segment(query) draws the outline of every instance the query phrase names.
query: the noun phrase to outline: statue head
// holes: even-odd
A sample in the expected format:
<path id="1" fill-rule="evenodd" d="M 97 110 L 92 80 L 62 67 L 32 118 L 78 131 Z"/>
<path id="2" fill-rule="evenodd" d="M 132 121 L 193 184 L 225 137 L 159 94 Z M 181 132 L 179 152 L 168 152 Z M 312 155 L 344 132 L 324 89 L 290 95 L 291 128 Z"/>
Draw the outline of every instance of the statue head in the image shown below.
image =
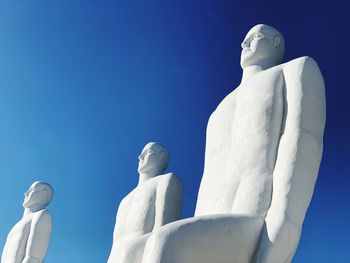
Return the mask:
<path id="1" fill-rule="evenodd" d="M 37 181 L 32 184 L 28 190 L 24 195 L 24 199 L 23 206 L 25 208 L 40 208 L 40 209 L 44 208 L 51 202 L 53 195 L 53 190 L 52 186 L 47 183 L 39 181 Z"/>
<path id="2" fill-rule="evenodd" d="M 149 142 L 143 149 L 141 153 L 138 158 L 139 160 L 138 171 L 140 174 L 155 173 L 161 174 L 167 167 L 169 159 L 169 157 L 168 150 L 162 145 L 158 143 L 154 142 Z"/>
<path id="3" fill-rule="evenodd" d="M 284 55 L 284 49 L 285 45 L 283 36 L 279 31 L 272 27 L 264 24 L 260 24 L 253 27 L 247 34 L 242 44 L 241 61 L 241 66 L 243 69 L 249 66 L 271 67 L 281 63 Z"/>

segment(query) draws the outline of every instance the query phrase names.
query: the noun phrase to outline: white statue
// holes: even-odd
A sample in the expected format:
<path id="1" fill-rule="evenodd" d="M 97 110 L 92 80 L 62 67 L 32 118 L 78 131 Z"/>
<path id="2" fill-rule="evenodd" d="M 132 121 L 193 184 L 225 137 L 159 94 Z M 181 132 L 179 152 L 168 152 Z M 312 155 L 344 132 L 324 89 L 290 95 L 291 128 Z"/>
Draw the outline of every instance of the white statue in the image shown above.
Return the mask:
<path id="1" fill-rule="evenodd" d="M 146 245 L 142 263 L 287 263 L 291 261 L 297 247 L 300 238 L 304 217 L 312 196 L 322 154 L 325 119 L 325 95 L 323 78 L 315 61 L 309 57 L 302 57 L 280 65 L 284 52 L 284 41 L 282 35 L 275 29 L 266 25 L 257 25 L 250 30 L 242 43 L 241 64 L 243 71 L 242 83 L 223 100 L 212 114 L 208 123 L 204 173 L 200 187 L 196 208 L 195 217 L 168 224 L 152 234 Z"/>
<path id="2" fill-rule="evenodd" d="M 44 182 L 34 182 L 24 196 L 25 196 L 23 204 L 24 212 L 22 219 L 14 226 L 8 235 L 6 243 L 2 254 L 1 263 L 43 263 L 48 247 L 52 227 L 51 220 L 51 214 L 45 207 L 51 202 L 53 195 L 53 188 L 48 184 Z"/>
<path id="3" fill-rule="evenodd" d="M 145 146 L 139 158 L 138 173 L 139 171 L 139 182 L 136 188 L 129 193 L 120 203 L 117 214 L 113 238 L 113 244 L 108 263 L 134 263 L 141 262 L 145 244 L 151 232 L 156 230 L 166 224 L 178 219 L 180 213 L 182 202 L 182 186 L 178 178 L 172 173 L 163 174 L 168 164 L 168 152 L 166 148 L 158 143 L 151 142 Z"/>

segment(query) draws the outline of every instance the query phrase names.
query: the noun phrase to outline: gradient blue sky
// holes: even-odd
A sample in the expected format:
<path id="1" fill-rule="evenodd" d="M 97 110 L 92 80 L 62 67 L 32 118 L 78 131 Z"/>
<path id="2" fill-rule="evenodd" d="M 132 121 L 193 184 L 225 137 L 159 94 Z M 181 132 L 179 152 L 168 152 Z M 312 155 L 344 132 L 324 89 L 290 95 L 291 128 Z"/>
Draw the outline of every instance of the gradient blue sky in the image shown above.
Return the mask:
<path id="1" fill-rule="evenodd" d="M 206 124 L 210 114 L 224 97 L 240 83 L 241 71 L 239 64 L 240 44 L 246 33 L 254 24 L 261 23 L 273 25 L 284 34 L 286 41 L 286 61 L 304 55 L 313 56 L 319 65 L 325 77 L 327 96 L 327 123 L 324 141 L 324 155 L 314 196 L 305 221 L 302 238 L 293 263 L 328 262 L 350 262 L 348 249 L 350 248 L 349 169 L 350 126 L 349 119 L 349 72 L 348 68 L 350 31 L 345 22 L 348 16 L 347 8 L 339 2 L 305 1 L 162 1 L 62 0 L 58 1 L 38 0 L 1 0 L 0 5 L 0 167 L 1 183 L 0 204 L 0 248 L 4 245 L 7 233 L 21 217 L 23 194 L 34 180 L 48 181 L 56 189 L 51 209 L 54 219 L 54 228 L 46 263 L 95 263 L 106 262 L 111 245 L 116 210 L 120 201 L 137 183 L 137 156 L 147 141 L 158 141 L 168 146 L 171 152 L 170 170 L 181 178 L 185 191 L 183 217 L 193 216 L 203 166 Z"/>

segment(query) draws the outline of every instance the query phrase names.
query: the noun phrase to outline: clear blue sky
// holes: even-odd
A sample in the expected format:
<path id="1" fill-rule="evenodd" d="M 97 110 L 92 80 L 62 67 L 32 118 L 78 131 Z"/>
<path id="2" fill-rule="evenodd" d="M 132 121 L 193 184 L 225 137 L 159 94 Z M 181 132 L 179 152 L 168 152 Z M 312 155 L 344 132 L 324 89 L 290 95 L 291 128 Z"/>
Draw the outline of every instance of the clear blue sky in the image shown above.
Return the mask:
<path id="1" fill-rule="evenodd" d="M 314 56 L 324 75 L 327 92 L 327 120 L 324 155 L 315 192 L 305 223 L 300 244 L 293 263 L 328 262 L 350 262 L 349 252 L 350 242 L 349 175 L 350 121 L 348 68 L 350 39 L 349 28 L 345 22 L 348 15 L 346 7 L 334 1 L 308 3 L 301 1 L 204 1 L 163 1 L 61 0 L 57 1 L 39 0 L 1 0 L 0 5 L 0 167 L 1 183 L 0 204 L 0 250 L 3 246 L 7 233 L 21 217 L 23 194 L 34 180 L 48 181 L 56 189 L 51 209 L 54 219 L 54 228 L 46 263 L 106 263 L 111 245 L 116 210 L 120 201 L 137 183 L 137 156 L 147 141 L 158 141 L 168 146 L 171 152 L 170 170 L 182 179 L 185 190 L 183 218 L 193 215 L 200 180 L 203 168 L 206 123 L 210 114 L 216 106 L 240 81 L 241 71 L 239 64 L 240 44 L 246 32 L 256 23 L 265 23 L 277 27 L 286 37 L 286 61 L 304 55 Z"/>

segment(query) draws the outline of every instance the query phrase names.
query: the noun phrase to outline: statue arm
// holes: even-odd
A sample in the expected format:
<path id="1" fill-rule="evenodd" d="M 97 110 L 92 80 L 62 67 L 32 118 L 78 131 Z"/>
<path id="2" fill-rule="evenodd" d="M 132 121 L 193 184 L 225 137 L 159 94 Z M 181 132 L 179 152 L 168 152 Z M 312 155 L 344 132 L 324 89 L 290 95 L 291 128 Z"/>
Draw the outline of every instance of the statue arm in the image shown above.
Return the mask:
<path id="1" fill-rule="evenodd" d="M 263 219 L 259 217 L 247 215 L 216 214 L 218 215 L 209 215 L 201 216 L 179 220 L 168 224 L 153 232 L 147 241 L 143 257 L 142 263 L 154 263 L 152 262 L 165 263 L 192 262 L 194 263 L 211 262 L 249 262 L 252 254 L 255 248 L 256 241 L 259 236 L 261 227 L 263 223 Z"/>
<path id="2" fill-rule="evenodd" d="M 155 208 L 155 218 L 153 231 L 161 227 L 162 226 L 178 219 L 181 211 L 182 202 L 183 194 L 182 185 L 178 178 L 173 174 L 168 174 L 163 176 L 165 176 L 157 187 L 156 201 Z"/>
<path id="3" fill-rule="evenodd" d="M 122 209 L 122 207 L 124 199 L 123 199 L 119 205 L 118 209 L 117 210 L 116 216 L 114 229 L 113 234 L 113 240 L 118 240 L 121 235 L 122 237 L 122 233 L 120 233 L 119 224 L 118 224 L 121 219 Z"/>
<path id="4" fill-rule="evenodd" d="M 30 234 L 27 243 L 25 258 L 23 259 L 22 263 L 42 263 L 46 254 L 48 247 L 51 232 L 52 228 L 52 222 L 51 215 L 47 210 L 41 212 L 34 217 L 31 225 Z"/>
<path id="5" fill-rule="evenodd" d="M 7 258 L 7 250 L 6 243 L 3 249 L 1 259 L 1 263 L 5 263 L 5 261 Z"/>
<path id="6" fill-rule="evenodd" d="M 303 57 L 290 62 L 284 65 L 283 71 L 285 79 L 285 109 L 283 131 L 280 140 L 273 176 L 273 191 L 271 204 L 265 220 L 265 225 L 253 261 L 255 263 L 286 263 L 290 262 L 296 250 L 300 238 L 303 221 L 312 196 L 322 155 L 323 141 L 323 134 L 325 122 L 325 95 L 323 78 L 315 61 L 309 57 Z"/>

